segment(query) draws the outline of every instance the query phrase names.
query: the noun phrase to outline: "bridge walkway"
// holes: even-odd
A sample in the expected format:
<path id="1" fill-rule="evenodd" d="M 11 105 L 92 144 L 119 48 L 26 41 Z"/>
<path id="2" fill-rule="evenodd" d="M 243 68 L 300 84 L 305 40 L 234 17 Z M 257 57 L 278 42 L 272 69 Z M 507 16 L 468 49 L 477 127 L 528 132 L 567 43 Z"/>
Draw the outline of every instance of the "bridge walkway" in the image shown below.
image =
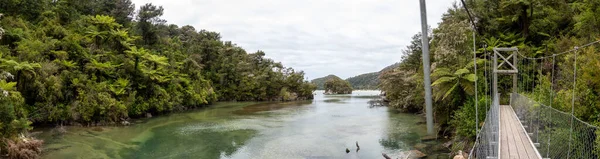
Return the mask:
<path id="1" fill-rule="evenodd" d="M 500 159 L 542 159 L 539 153 L 532 143 L 520 121 L 517 117 L 513 108 L 509 105 L 500 105 L 500 151 L 499 155 Z"/>

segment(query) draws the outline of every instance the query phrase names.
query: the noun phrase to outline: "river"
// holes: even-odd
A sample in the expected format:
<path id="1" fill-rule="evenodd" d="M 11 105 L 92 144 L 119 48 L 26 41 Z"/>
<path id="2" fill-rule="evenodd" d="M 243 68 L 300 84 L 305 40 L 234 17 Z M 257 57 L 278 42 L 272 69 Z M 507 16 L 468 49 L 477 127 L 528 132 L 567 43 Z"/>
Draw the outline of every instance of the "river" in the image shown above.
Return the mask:
<path id="1" fill-rule="evenodd" d="M 225 102 L 217 103 L 207 108 L 137 120 L 131 126 L 107 127 L 67 127 L 67 132 L 61 135 L 52 129 L 35 129 L 43 132 L 36 137 L 45 140 L 43 158 L 54 159 L 77 158 L 141 158 L 145 159 L 174 158 L 204 158 L 208 159 L 225 158 L 237 159 L 254 158 L 283 158 L 287 159 L 302 158 L 362 158 L 366 159 L 381 158 L 381 153 L 385 153 L 395 158 L 404 156 L 404 152 L 421 142 L 421 138 L 426 132 L 422 117 L 410 114 L 394 113 L 383 107 L 369 108 L 367 102 L 378 95 L 379 91 L 356 91 L 351 95 L 323 95 L 321 91 L 316 91 L 315 99 L 310 101 L 290 102 Z M 360 150 L 356 151 L 356 141 L 360 146 Z M 351 152 L 346 154 L 346 148 Z"/>

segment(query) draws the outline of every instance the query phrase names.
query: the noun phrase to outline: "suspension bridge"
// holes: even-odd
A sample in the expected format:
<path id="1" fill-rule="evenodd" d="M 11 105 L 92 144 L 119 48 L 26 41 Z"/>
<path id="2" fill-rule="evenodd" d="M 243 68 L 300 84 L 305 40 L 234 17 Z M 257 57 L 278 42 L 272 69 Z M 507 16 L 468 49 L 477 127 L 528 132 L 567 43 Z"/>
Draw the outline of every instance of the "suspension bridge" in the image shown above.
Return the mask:
<path id="1" fill-rule="evenodd" d="M 492 99 L 485 101 L 485 106 L 475 106 L 485 111 L 478 111 L 476 116 L 477 122 L 475 127 L 477 134 L 475 143 L 468 158 L 489 159 L 536 159 L 545 158 L 552 159 L 573 158 L 592 159 L 599 158 L 600 146 L 595 144 L 596 138 L 600 133 L 600 129 L 575 117 L 574 108 L 582 105 L 576 105 L 577 91 L 577 54 L 587 47 L 600 42 L 596 41 L 575 48 L 571 50 L 542 57 L 528 57 L 520 54 L 518 48 L 494 48 L 492 52 L 483 54 L 485 63 L 483 67 L 484 79 L 480 79 L 485 85 L 484 94 L 479 94 Z M 570 101 L 565 102 L 565 92 L 562 92 L 562 102 L 556 102 L 557 96 L 556 88 L 571 88 L 572 92 L 567 92 Z M 561 111 L 555 108 L 570 108 L 570 112 Z M 479 113 L 486 114 L 484 119 L 479 119 Z M 557 66 L 557 62 L 563 62 L 562 68 Z M 512 87 L 510 87 L 511 80 L 507 80 L 506 76 L 512 79 Z M 478 61 L 477 56 L 474 56 L 474 63 Z"/>
<path id="2" fill-rule="evenodd" d="M 475 120 L 476 140 L 467 158 L 488 159 L 570 159 L 598 159 L 600 154 L 600 137 L 600 128 L 578 119 L 574 114 L 575 107 L 588 107 L 580 102 L 576 105 L 576 98 L 586 98 L 577 96 L 578 93 L 582 94 L 584 90 L 577 87 L 578 60 L 577 56 L 581 50 L 600 42 L 599 40 L 559 53 L 555 53 L 548 56 L 530 57 L 520 54 L 518 48 L 494 48 L 489 54 L 485 48 L 483 57 L 485 62 L 483 71 L 484 75 L 483 82 L 485 87 L 483 96 L 486 104 L 482 107 L 484 111 L 479 111 L 478 84 L 481 79 L 476 79 L 475 86 Z M 425 96 L 425 105 L 428 134 L 433 134 L 433 123 L 430 78 L 429 43 L 428 36 L 422 36 L 422 53 Z M 473 31 L 473 55 L 474 71 L 476 75 L 480 76 L 477 70 L 478 58 L 476 51 L 476 40 L 477 26 L 464 0 L 460 0 L 468 15 Z M 425 0 L 420 0 L 422 34 L 427 35 L 428 30 Z M 505 76 L 512 76 L 512 88 L 508 88 L 510 81 Z M 485 116 L 483 122 L 479 122 L 481 116 Z M 572 64 L 572 68 L 563 67 Z M 560 111 L 570 109 L 570 112 Z M 554 100 L 561 99 L 560 103 Z M 559 62 L 563 64 L 558 67 Z"/>

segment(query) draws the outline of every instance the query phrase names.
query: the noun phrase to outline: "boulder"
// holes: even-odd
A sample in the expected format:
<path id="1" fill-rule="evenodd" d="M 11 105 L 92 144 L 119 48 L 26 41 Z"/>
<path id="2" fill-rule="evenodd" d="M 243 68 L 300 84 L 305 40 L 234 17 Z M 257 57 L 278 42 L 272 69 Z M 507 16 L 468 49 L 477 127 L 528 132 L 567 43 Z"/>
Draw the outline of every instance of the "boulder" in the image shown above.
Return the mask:
<path id="1" fill-rule="evenodd" d="M 421 151 L 425 149 L 427 146 L 428 145 L 421 143 L 416 144 L 414 147 L 416 150 L 421 150 Z"/>
<path id="2" fill-rule="evenodd" d="M 465 154 L 467 153 L 463 153 L 460 149 L 458 153 L 457 154 L 457 155 L 454 156 L 453 159 L 466 159 Z"/>
<path id="3" fill-rule="evenodd" d="M 436 145 L 433 145 L 429 148 L 428 149 L 434 152 L 439 152 L 450 153 L 451 151 L 451 150 L 443 145 L 438 144 L 434 144 Z"/>
<path id="4" fill-rule="evenodd" d="M 421 141 L 432 141 L 437 139 L 437 137 L 432 135 L 427 135 L 429 136 L 425 136 L 421 137 Z"/>
<path id="5" fill-rule="evenodd" d="M 444 147 L 449 148 L 450 148 L 451 145 L 452 147 L 453 141 L 447 141 L 449 142 L 445 142 L 443 145 Z"/>
<path id="6" fill-rule="evenodd" d="M 411 159 L 417 159 L 426 157 L 427 155 L 422 152 L 418 150 L 411 150 L 410 149 L 408 158 Z"/>
<path id="7" fill-rule="evenodd" d="M 152 114 L 150 113 L 146 113 L 146 118 L 152 118 Z"/>

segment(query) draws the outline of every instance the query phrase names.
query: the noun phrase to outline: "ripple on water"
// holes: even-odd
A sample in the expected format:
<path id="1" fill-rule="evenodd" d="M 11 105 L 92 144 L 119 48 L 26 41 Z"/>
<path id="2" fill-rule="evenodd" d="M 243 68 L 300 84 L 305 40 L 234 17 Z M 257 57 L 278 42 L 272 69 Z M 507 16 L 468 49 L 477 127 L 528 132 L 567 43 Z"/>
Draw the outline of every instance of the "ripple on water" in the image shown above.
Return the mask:
<path id="1" fill-rule="evenodd" d="M 63 137 L 54 139 L 50 137 L 44 138 L 47 142 L 44 158 L 230 158 L 234 159 L 257 158 L 379 158 L 382 152 L 398 156 L 420 140 L 419 134 L 424 132 L 424 125 L 414 125 L 422 119 L 414 115 L 388 113 L 387 108 L 369 109 L 366 101 L 371 100 L 366 97 L 340 96 L 329 96 L 317 95 L 316 100 L 308 102 L 262 103 L 232 103 L 218 104 L 206 109 L 155 117 L 128 127 L 110 127 L 98 132 L 88 128 L 79 128 L 71 130 Z M 355 141 L 361 144 L 361 151 L 355 152 Z M 349 148 L 352 152 L 347 154 L 344 148 Z M 328 102 L 329 99 L 342 102 Z"/>

